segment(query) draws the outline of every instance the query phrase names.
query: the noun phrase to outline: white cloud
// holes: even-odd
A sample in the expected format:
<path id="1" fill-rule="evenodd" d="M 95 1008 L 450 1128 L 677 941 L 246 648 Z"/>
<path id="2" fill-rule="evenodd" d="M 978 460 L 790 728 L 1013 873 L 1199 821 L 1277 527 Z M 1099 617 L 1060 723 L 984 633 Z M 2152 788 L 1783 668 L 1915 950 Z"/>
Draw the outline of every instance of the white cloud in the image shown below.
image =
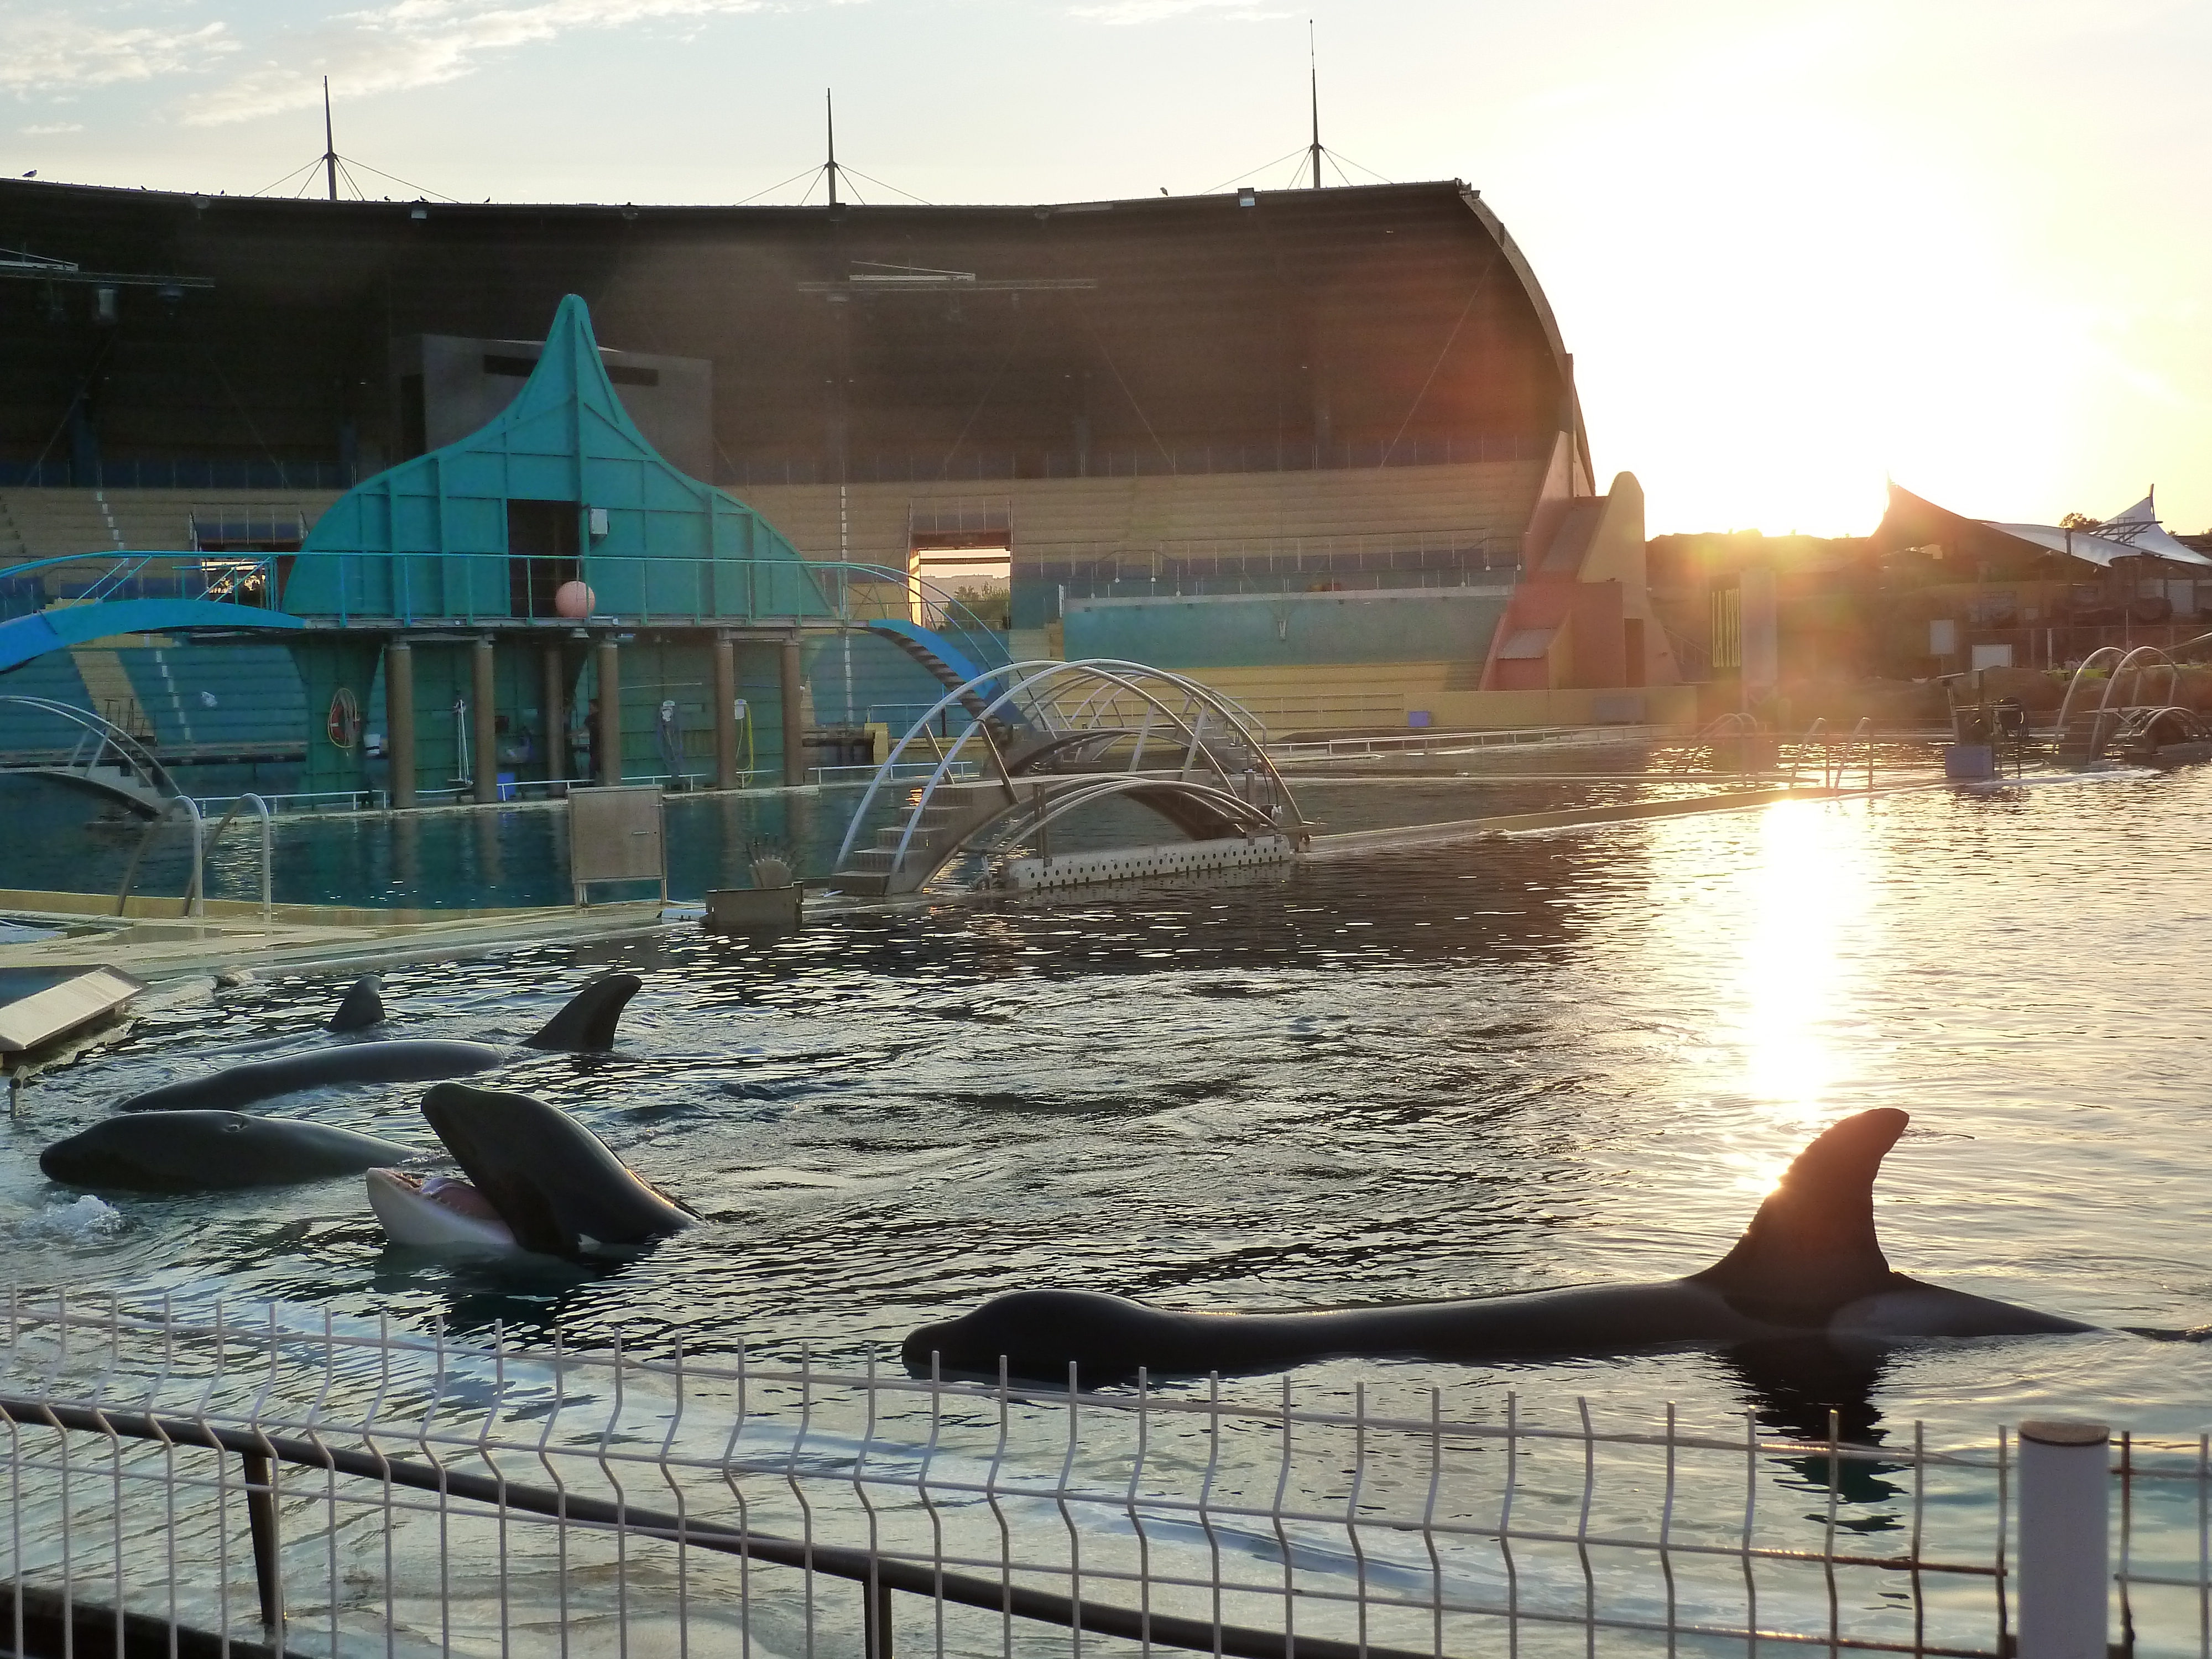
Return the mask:
<path id="1" fill-rule="evenodd" d="M 18 130 L 24 136 L 38 137 L 62 135 L 83 131 L 83 123 L 52 123 L 23 126 Z"/>
<path id="2" fill-rule="evenodd" d="M 320 27 L 300 34 L 283 61 L 269 59 L 193 100 L 184 118 L 191 125 L 222 125 L 319 102 L 322 74 L 349 98 L 449 83 L 474 72 L 485 55 L 555 39 L 567 33 L 703 19 L 761 10 L 767 0 L 524 0 L 520 4 L 489 0 L 396 0 L 372 9 L 332 15 Z"/>
<path id="3" fill-rule="evenodd" d="M 1142 24 L 1197 14 L 1206 14 L 1231 21 L 1267 21 L 1297 15 L 1295 10 L 1265 7 L 1243 0 L 1106 0 L 1105 3 L 1075 6 L 1071 11 L 1072 15 L 1111 25 Z"/>
<path id="4" fill-rule="evenodd" d="M 202 69 L 238 47 L 224 23 L 216 21 L 197 28 L 104 26 L 97 12 L 72 15 L 0 17 L 0 88 L 45 94 L 63 88 L 83 88 L 149 81 L 159 76 Z"/>

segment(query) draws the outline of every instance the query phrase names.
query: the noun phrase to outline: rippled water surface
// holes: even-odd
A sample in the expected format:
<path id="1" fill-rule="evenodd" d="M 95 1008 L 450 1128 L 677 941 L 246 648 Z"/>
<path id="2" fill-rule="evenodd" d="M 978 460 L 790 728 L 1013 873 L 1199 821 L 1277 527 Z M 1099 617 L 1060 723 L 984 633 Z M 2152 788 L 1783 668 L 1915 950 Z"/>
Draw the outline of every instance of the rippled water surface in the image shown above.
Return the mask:
<path id="1" fill-rule="evenodd" d="M 310 1039 L 344 981 L 286 977 L 144 1021 L 125 1042 L 36 1082 L 7 1133 L 0 1194 L 15 1283 L 307 1300 L 403 1322 L 582 1340 L 767 1348 L 846 1359 L 1000 1291 L 1038 1285 L 1101 1288 L 1178 1307 L 1308 1306 L 1678 1275 L 1723 1253 L 1790 1156 L 1821 1126 L 1872 1104 L 1913 1114 L 1877 1188 L 1877 1218 L 1893 1265 L 1922 1277 L 2118 1328 L 2212 1324 L 2212 1178 L 2203 969 L 2212 775 L 2199 772 L 1966 794 L 1935 790 L 1315 863 L 1243 880 L 860 919 L 751 943 L 677 927 L 647 941 L 392 969 L 386 997 L 406 1034 L 520 1038 L 590 973 L 620 964 L 646 978 L 611 1056 L 520 1058 L 502 1079 L 573 1109 L 639 1168 L 714 1218 L 614 1272 L 497 1267 L 385 1249 L 357 1182 L 203 1198 L 116 1200 L 113 1226 L 38 1174 L 36 1152 L 142 1086 L 237 1060 L 271 1038 Z M 1818 1430 L 1832 1406 L 1880 1433 L 1920 1417 L 1939 1437 L 1978 1440 L 2023 1415 L 2082 1412 L 2154 1433 L 2196 1432 L 2212 1414 L 2212 1354 L 2195 1344 L 2115 1333 L 1927 1346 L 1853 1380 L 1683 1353 L 1496 1368 L 1346 1360 L 1304 1368 L 1305 1382 L 1444 1382 L 1470 1412 L 1513 1389 L 1645 1418 L 1671 1399 L 1694 1421 L 1755 1409 L 1776 1426 Z M 280 1109 L 427 1143 L 413 1086 L 303 1097 Z M 1414 817 L 1498 810 L 1439 781 Z"/>

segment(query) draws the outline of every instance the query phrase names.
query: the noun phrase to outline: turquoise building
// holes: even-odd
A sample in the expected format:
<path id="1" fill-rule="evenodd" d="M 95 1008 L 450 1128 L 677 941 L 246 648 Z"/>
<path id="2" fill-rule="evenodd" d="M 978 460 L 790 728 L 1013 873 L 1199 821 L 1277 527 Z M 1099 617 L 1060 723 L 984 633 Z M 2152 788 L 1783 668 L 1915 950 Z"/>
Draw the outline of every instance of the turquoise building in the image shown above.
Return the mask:
<path id="1" fill-rule="evenodd" d="M 303 684 L 309 724 L 302 790 L 368 791 L 373 749 L 386 754 L 392 805 L 460 788 L 481 800 L 499 799 L 507 786 L 589 777 L 602 783 L 699 771 L 726 788 L 757 772 L 792 783 L 804 776 L 804 646 L 811 634 L 848 631 L 870 609 L 903 618 L 908 597 L 896 577 L 810 563 L 757 513 L 656 453 L 615 395 L 580 298 L 562 300 L 536 368 L 507 410 L 468 437 L 377 474 L 344 494 L 313 526 L 298 553 L 278 559 L 279 606 L 305 624 L 288 640 Z"/>

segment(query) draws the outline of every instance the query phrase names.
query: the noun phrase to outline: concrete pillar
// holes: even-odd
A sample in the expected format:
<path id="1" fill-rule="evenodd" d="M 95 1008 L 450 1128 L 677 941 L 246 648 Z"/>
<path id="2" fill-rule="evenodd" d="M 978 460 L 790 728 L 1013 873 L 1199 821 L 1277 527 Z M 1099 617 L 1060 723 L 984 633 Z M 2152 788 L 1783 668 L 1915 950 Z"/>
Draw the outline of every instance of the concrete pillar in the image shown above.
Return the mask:
<path id="1" fill-rule="evenodd" d="M 2019 1426 L 2018 1659 L 2102 1659 L 2107 1651 L 2109 1562 L 2109 1429 L 2101 1424 L 2066 1421 L 2023 1421 Z"/>
<path id="2" fill-rule="evenodd" d="M 498 800 L 498 769 L 496 714 L 495 647 L 489 635 L 476 639 L 471 648 L 471 747 L 473 794 L 477 804 L 488 804 Z"/>
<path id="3" fill-rule="evenodd" d="M 562 646 L 554 642 L 543 647 L 542 721 L 548 780 L 561 781 L 568 777 L 568 760 L 566 738 L 567 716 L 566 700 L 567 681 Z"/>
<path id="4" fill-rule="evenodd" d="M 604 638 L 598 644 L 597 666 L 599 721 L 593 738 L 598 777 L 601 785 L 619 786 L 623 781 L 619 649 L 614 639 Z"/>
<path id="5" fill-rule="evenodd" d="M 799 637 L 795 629 L 782 640 L 780 653 L 780 696 L 784 750 L 783 781 L 787 787 L 804 784 L 805 773 L 802 702 L 804 690 Z"/>
<path id="6" fill-rule="evenodd" d="M 737 682 L 733 642 L 726 636 L 719 636 L 713 644 L 713 659 L 716 787 L 727 790 L 739 787 L 737 725 L 734 710 Z"/>
<path id="7" fill-rule="evenodd" d="M 404 636 L 395 636 L 386 653 L 386 750 L 390 776 L 390 804 L 397 809 L 412 808 L 416 804 L 416 778 L 415 705 L 411 647 Z"/>

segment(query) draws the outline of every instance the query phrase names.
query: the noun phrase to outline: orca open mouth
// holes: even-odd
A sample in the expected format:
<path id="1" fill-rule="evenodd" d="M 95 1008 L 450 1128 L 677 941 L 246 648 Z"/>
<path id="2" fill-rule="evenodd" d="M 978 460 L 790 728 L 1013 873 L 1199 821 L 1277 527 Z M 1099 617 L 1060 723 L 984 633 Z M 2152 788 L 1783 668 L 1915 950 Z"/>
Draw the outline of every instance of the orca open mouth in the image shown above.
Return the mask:
<path id="1" fill-rule="evenodd" d="M 557 1108 L 526 1096 L 446 1081 L 428 1091 L 422 1103 L 423 1115 L 462 1170 L 460 1176 L 424 1176 L 387 1166 L 367 1171 L 368 1196 L 393 1243 L 517 1251 L 580 1261 L 627 1255 L 699 1222 L 697 1213 L 661 1193 L 626 1165 L 596 1136 Z"/>
<path id="2" fill-rule="evenodd" d="M 434 1248 L 473 1246 L 512 1249 L 517 1245 L 513 1231 L 484 1194 L 471 1182 L 456 1176 L 422 1174 L 391 1168 L 374 1168 L 365 1172 L 368 1200 L 392 1243 Z"/>

